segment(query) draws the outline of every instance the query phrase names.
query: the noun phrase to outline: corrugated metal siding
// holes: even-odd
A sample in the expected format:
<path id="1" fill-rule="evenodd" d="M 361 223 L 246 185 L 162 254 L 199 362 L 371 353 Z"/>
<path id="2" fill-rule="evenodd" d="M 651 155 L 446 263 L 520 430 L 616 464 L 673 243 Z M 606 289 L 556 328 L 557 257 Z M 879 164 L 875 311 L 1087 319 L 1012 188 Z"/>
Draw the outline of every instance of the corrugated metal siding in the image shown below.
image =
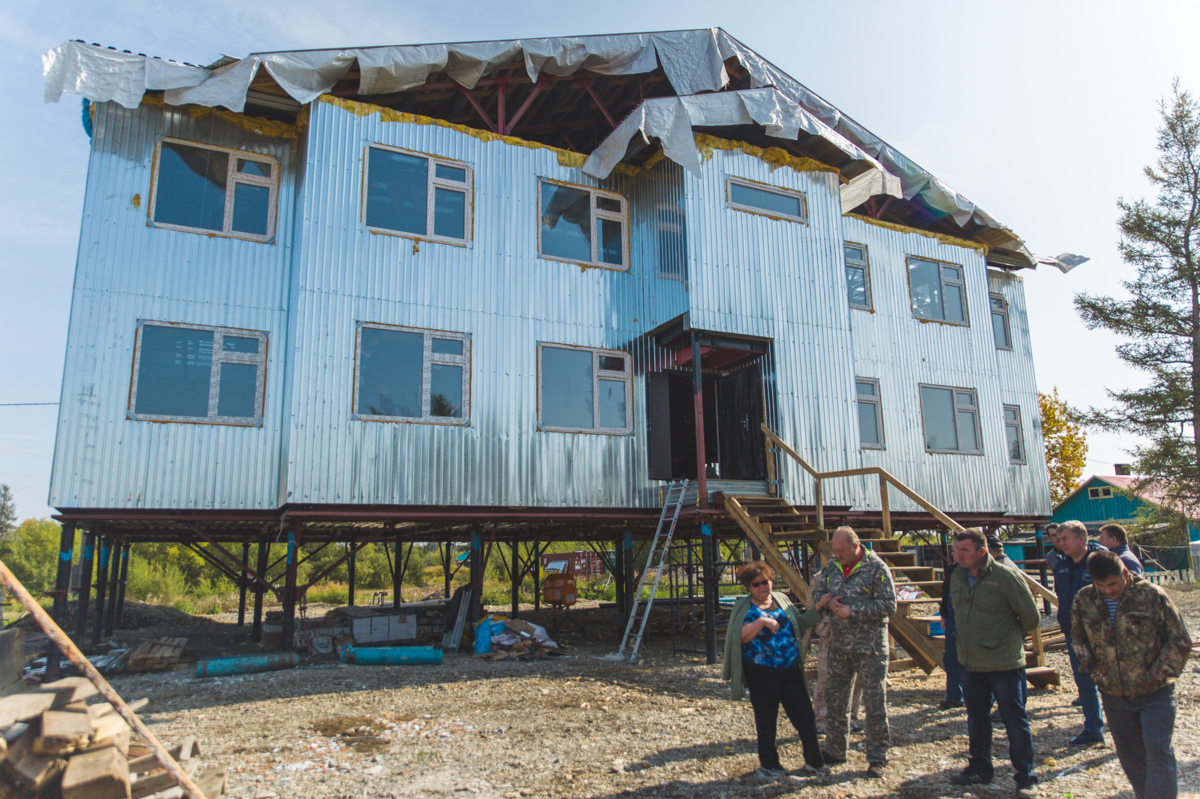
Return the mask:
<path id="1" fill-rule="evenodd" d="M 1093 478 L 1080 490 L 1053 512 L 1052 520 L 1059 523 L 1071 520 L 1077 520 L 1089 523 L 1130 520 L 1134 518 L 1138 509 L 1144 504 L 1141 500 L 1133 500 L 1119 493 L 1117 488 L 1099 478 Z M 1090 498 L 1088 488 L 1104 487 L 1112 489 L 1113 495 L 1107 498 L 1097 499 Z"/>
<path id="2" fill-rule="evenodd" d="M 284 372 L 282 367 L 293 207 L 294 140 L 258 135 L 208 115 L 195 118 L 182 109 L 145 107 L 130 112 L 110 102 L 97 105 L 75 280 L 49 502 L 56 507 L 268 508 L 275 506 L 282 425 L 280 409 Z M 259 428 L 190 424 L 167 424 L 127 421 L 136 324 L 142 319 L 249 328 L 268 333 L 265 424 Z M 147 227 L 154 145 L 165 136 L 268 154 L 280 160 L 282 174 L 274 245 Z"/>
<path id="3" fill-rule="evenodd" d="M 1020 407 L 1023 442 L 1026 448 L 1026 464 L 1008 464 L 1008 476 L 1011 513 L 1029 515 L 1049 515 L 1052 511 L 1050 499 L 1048 470 L 1046 464 L 1032 348 L 1023 281 L 1019 275 L 990 269 L 988 275 L 990 291 L 1002 295 L 1008 304 L 1010 333 L 1013 347 L 1011 351 L 995 349 L 998 364 L 1003 402 Z"/>
<path id="4" fill-rule="evenodd" d="M 699 178 L 687 175 L 689 240 L 692 276 L 690 317 L 693 328 L 717 332 L 772 339 L 774 376 L 766 381 L 768 423 L 817 469 L 829 471 L 859 467 L 860 461 L 853 378 L 853 350 L 849 332 L 847 292 L 843 268 L 840 201 L 837 176 L 826 172 L 799 172 L 787 167 L 774 169 L 759 159 L 740 152 L 716 150 Z M 726 180 L 730 175 L 805 193 L 809 221 L 805 224 L 730 209 L 726 201 Z M 784 495 L 796 503 L 811 503 L 815 498 L 814 484 L 798 466 L 786 461 Z M 858 505 L 864 498 L 861 480 L 832 480 L 823 488 L 826 503 Z"/>
<path id="5" fill-rule="evenodd" d="M 862 450 L 864 465 L 880 465 L 947 512 L 1013 511 L 1015 503 L 1010 495 L 1002 410 L 1004 400 L 990 323 L 987 271 L 982 255 L 971 249 L 944 244 L 927 236 L 890 230 L 849 217 L 844 219 L 845 239 L 868 246 L 874 312 L 851 310 L 856 376 L 878 379 L 882 403 L 886 450 Z M 925 452 L 919 392 L 919 383 L 976 389 L 984 455 L 932 454 Z M 970 327 L 918 321 L 912 314 L 906 262 L 909 255 L 962 264 Z M 892 509 L 917 510 L 914 504 L 892 491 Z M 878 487 L 872 491 L 871 507 L 878 507 Z"/>
<path id="6" fill-rule="evenodd" d="M 297 254 L 289 441 L 284 502 L 340 503 L 635 506 L 656 504 L 658 483 L 646 479 L 644 386 L 641 374 L 663 355 L 639 337 L 657 320 L 666 321 L 686 309 L 683 284 L 658 277 L 657 211 L 662 203 L 681 204 L 682 184 L 679 167 L 665 166 L 632 179 L 618 175 L 601 184 L 559 164 L 555 153 L 482 140 L 440 126 L 384 122 L 375 115 L 360 117 L 327 104 L 314 104 L 309 130 L 308 169 L 300 203 L 301 219 L 316 221 L 301 228 Z M 472 342 L 470 423 L 467 427 L 358 421 L 351 416 L 354 334 L 360 321 L 469 333 Z M 474 169 L 473 242 L 466 248 L 372 233 L 361 222 L 362 160 L 365 146 L 378 143 L 464 161 Z M 633 353 L 634 436 L 617 436 L 542 432 L 537 429 L 537 342 L 621 349 Z M 608 188 L 629 197 L 632 217 L 631 269 L 627 272 L 580 267 L 537 257 L 538 177 Z"/>

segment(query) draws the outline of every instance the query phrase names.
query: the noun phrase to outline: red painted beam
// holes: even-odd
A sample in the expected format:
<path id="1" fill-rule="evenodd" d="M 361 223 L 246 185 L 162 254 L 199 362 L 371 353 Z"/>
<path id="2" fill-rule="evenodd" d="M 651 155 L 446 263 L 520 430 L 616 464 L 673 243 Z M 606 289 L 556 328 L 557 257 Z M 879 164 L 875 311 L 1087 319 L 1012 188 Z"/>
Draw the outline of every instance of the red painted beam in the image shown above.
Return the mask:
<path id="1" fill-rule="evenodd" d="M 616 128 L 617 124 L 587 78 L 580 76 L 576 76 L 576 80 L 580 83 L 591 97 L 612 128 Z"/>
<path id="2" fill-rule="evenodd" d="M 466 98 L 483 120 L 489 130 L 496 133 L 496 127 L 490 117 L 483 108 L 470 91 L 459 85 L 455 84 L 459 90 Z"/>
<path id="3" fill-rule="evenodd" d="M 525 100 L 503 130 L 499 131 L 504 135 L 511 135 L 512 131 L 532 103 L 540 93 L 548 81 L 543 79 L 547 77 L 547 73 L 542 73 L 537 82 L 534 86 Z"/>
<path id="4" fill-rule="evenodd" d="M 219 551 L 232 561 L 241 565 L 241 560 L 233 555 L 218 542 L 210 537 L 205 532 L 195 525 L 188 525 L 188 528 L 196 535 Z M 272 584 L 262 576 L 258 575 L 247 563 L 245 570 L 252 580 L 278 596 L 280 596 L 280 592 L 278 588 Z"/>

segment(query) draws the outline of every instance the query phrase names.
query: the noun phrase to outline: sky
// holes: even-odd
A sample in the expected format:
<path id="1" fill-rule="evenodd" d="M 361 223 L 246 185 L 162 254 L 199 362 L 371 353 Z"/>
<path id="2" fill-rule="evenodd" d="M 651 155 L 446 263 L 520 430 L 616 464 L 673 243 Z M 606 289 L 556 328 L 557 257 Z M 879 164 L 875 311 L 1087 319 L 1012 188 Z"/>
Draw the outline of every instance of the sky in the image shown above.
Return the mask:
<path id="1" fill-rule="evenodd" d="M 1177 76 L 1183 89 L 1200 94 L 1200 3 L 1190 0 L 1011 2 L 792 2 L 734 7 L 725 2 L 473 2 L 463 0 L 252 3 L 211 0 L 205 4 L 132 0 L 118 4 L 69 0 L 52 4 L 0 2 L 0 120 L 0 394 L 0 482 L 11 486 L 20 518 L 46 516 L 57 409 L 52 405 L 9 406 L 13 403 L 55 403 L 59 396 L 88 157 L 78 97 L 66 94 L 58 104 L 44 104 L 40 55 L 71 38 L 198 64 L 260 51 L 632 32 L 721 26 L 1016 231 L 1036 254 L 1081 253 L 1093 259 L 1065 276 L 1052 268 L 1024 272 L 1039 388 L 1081 407 L 1106 404 L 1106 390 L 1140 385 L 1143 378 L 1116 360 L 1112 335 L 1084 328 L 1071 303 L 1076 292 L 1117 295 L 1133 272 L 1118 259 L 1117 200 L 1151 196 L 1142 168 L 1154 160 L 1159 103 Z M 1091 431 L 1086 474 L 1112 474 L 1114 463 L 1129 461 L 1130 439 Z"/>

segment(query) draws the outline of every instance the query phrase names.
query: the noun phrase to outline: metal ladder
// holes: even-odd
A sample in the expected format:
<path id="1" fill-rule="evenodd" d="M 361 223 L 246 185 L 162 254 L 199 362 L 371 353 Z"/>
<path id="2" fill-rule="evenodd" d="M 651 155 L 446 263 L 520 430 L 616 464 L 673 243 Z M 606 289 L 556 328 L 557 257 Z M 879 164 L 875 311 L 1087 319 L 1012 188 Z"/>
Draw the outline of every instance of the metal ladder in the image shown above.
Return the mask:
<path id="1" fill-rule="evenodd" d="M 634 660 L 642 643 L 647 622 L 668 555 L 689 483 L 686 479 L 669 483 L 659 521 L 647 555 L 646 565 L 642 572 L 633 600 L 626 627 L 618 651 L 605 658 L 613 660 Z M 645 600 L 643 610 L 639 613 L 639 606 L 643 604 L 642 594 L 652 567 L 656 571 L 649 595 Z M 636 624 L 638 629 L 628 656 L 625 655 L 626 645 Z"/>

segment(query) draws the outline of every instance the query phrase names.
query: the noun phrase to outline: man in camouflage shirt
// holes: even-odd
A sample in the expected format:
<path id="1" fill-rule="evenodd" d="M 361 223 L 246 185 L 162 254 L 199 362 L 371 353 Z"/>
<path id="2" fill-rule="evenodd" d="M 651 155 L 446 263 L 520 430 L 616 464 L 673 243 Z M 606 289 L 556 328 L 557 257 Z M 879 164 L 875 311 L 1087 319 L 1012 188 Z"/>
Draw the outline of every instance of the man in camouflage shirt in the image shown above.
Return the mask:
<path id="1" fill-rule="evenodd" d="M 815 578 L 810 597 L 816 608 L 828 615 L 831 626 L 825 699 L 828 706 L 824 759 L 827 764 L 845 763 L 848 744 L 848 704 L 855 675 L 863 684 L 863 705 L 865 709 L 865 750 L 869 764 L 868 777 L 882 778 L 887 761 L 889 742 L 886 691 L 888 664 L 888 618 L 897 608 L 896 592 L 890 571 L 882 559 L 861 544 L 855 531 L 849 527 L 838 527 L 831 541 L 834 557 Z"/>
<path id="2" fill-rule="evenodd" d="M 1138 799 L 1174 799 L 1177 795 L 1177 769 L 1172 740 L 1176 711 L 1174 684 L 1191 654 L 1192 640 L 1173 601 L 1164 590 L 1129 571 L 1116 553 L 1100 551 L 1088 555 L 1087 566 L 1093 584 L 1078 591 L 1070 610 L 1073 635 L 1071 644 L 1083 670 L 1089 674 L 1097 685 L 1120 762 Z"/>

